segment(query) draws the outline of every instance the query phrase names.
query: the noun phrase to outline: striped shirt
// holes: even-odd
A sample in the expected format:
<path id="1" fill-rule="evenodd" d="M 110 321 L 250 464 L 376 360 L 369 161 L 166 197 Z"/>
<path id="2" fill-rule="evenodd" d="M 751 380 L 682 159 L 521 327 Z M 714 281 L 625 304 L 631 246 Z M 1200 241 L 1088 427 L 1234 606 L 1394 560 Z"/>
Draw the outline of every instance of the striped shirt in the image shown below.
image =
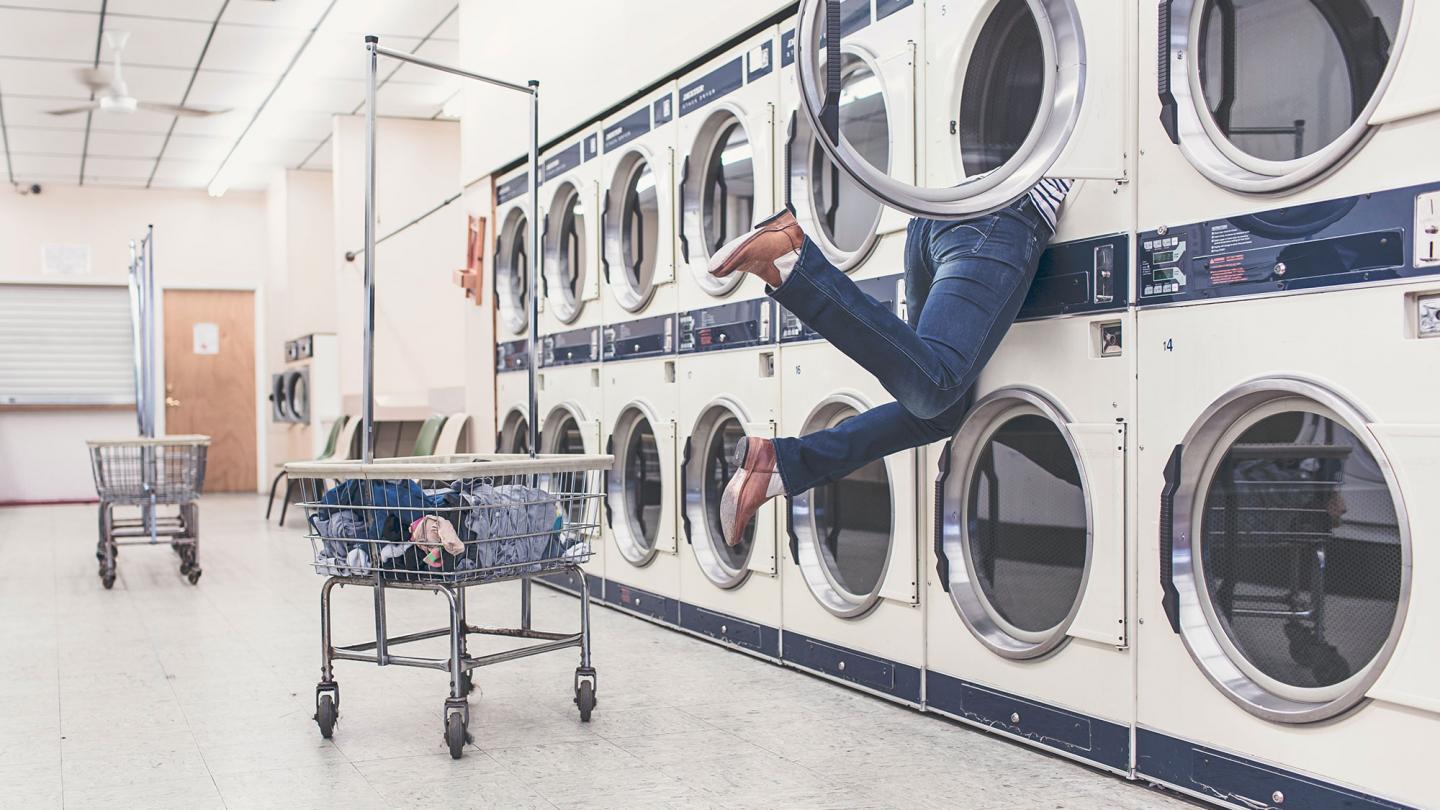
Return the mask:
<path id="1" fill-rule="evenodd" d="M 1058 215 L 1062 205 L 1073 184 L 1073 180 L 1053 178 L 1044 178 L 1028 191 L 1028 196 L 1039 213 L 1049 226 L 1052 234 L 1056 231 Z"/>

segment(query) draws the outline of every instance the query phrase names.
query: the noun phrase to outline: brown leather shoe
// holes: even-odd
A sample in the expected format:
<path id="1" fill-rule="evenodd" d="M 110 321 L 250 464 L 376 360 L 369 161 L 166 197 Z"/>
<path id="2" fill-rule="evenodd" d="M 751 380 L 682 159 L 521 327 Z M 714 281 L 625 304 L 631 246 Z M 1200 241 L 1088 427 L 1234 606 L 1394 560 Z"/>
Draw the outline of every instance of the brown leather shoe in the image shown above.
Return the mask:
<path id="1" fill-rule="evenodd" d="M 773 442 L 767 439 L 748 437 L 737 446 L 733 461 L 739 467 L 724 490 L 720 505 L 721 526 L 726 544 L 732 547 L 738 546 L 759 509 L 773 496 L 770 492 L 773 476 L 778 476 Z"/>
<path id="2" fill-rule="evenodd" d="M 736 272 L 755 274 L 771 287 L 779 287 L 782 281 L 780 272 L 774 261 L 787 253 L 798 253 L 804 241 L 804 233 L 789 210 L 785 209 L 754 227 L 752 231 L 729 242 L 712 256 L 708 266 L 709 274 L 717 278 L 724 278 Z"/>

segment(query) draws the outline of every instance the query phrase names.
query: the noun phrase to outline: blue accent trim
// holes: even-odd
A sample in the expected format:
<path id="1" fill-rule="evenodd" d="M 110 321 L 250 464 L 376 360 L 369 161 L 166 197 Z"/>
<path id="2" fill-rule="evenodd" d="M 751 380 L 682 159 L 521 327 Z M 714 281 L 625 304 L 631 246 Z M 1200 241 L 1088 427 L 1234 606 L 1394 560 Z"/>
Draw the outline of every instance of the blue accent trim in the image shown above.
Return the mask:
<path id="1" fill-rule="evenodd" d="M 621 120 L 605 128 L 603 132 L 603 140 L 604 150 L 607 154 L 641 136 L 650 132 L 652 126 L 651 121 L 651 108 L 646 106 L 632 113 Z"/>
<path id="2" fill-rule="evenodd" d="M 1417 194 L 1440 190 L 1439 182 L 1183 225 L 1137 235 L 1138 301 L 1139 306 L 1346 286 L 1440 274 L 1440 265 L 1415 268 L 1413 232 Z"/>
<path id="3" fill-rule="evenodd" d="M 870 4 L 870 0 L 841 0 L 841 39 L 869 26 L 872 22 Z M 823 49 L 827 43 L 822 29 L 819 46 Z"/>
<path id="4" fill-rule="evenodd" d="M 587 162 L 598 156 L 599 152 L 599 134 L 591 134 L 584 139 L 583 144 L 583 161 Z"/>
<path id="5" fill-rule="evenodd" d="M 740 647 L 773 658 L 780 658 L 779 633 L 778 629 L 682 602 L 680 606 L 680 627 L 716 640 L 722 643 Z"/>
<path id="6" fill-rule="evenodd" d="M 678 317 L 678 353 L 682 355 L 776 344 L 777 334 L 774 325 L 777 318 L 778 306 L 767 297 L 723 304 L 680 313 Z"/>
<path id="7" fill-rule="evenodd" d="M 1066 315 L 1121 311 L 1128 307 L 1130 239 L 1126 233 L 1050 245 L 1041 257 L 1034 281 L 1016 320 L 1023 321 Z"/>
<path id="8" fill-rule="evenodd" d="M 675 315 L 669 314 L 609 325 L 603 328 L 602 355 L 606 362 L 671 355 L 675 354 Z"/>
<path id="9" fill-rule="evenodd" d="M 653 109 L 654 125 L 658 127 L 673 120 L 674 116 L 674 101 L 672 95 L 668 95 L 656 101 L 652 104 Z"/>
<path id="10" fill-rule="evenodd" d="M 903 9 L 913 5 L 914 0 L 876 0 L 876 20 L 882 20 L 889 16 L 894 14 Z"/>
<path id="11" fill-rule="evenodd" d="M 541 337 L 540 367 L 545 368 L 598 362 L 600 358 L 599 327 L 588 327 Z"/>
<path id="12" fill-rule="evenodd" d="M 527 369 L 529 364 L 528 340 L 521 339 L 513 341 L 498 343 L 496 349 L 496 369 L 497 373 L 520 371 Z"/>
<path id="13" fill-rule="evenodd" d="M 1130 730 L 1127 726 L 1065 710 L 971 683 L 934 671 L 927 671 L 926 676 L 926 701 L 928 707 L 953 716 L 1027 739 L 1037 744 L 1117 770 L 1128 770 L 1130 761 Z M 1011 721 L 1016 714 L 1020 718 L 1018 723 Z"/>
<path id="14" fill-rule="evenodd" d="M 828 675 L 918 705 L 921 700 L 921 672 L 919 668 L 895 662 L 824 642 L 790 631 L 783 631 L 783 659 L 798 666 Z"/>
<path id="15" fill-rule="evenodd" d="M 529 172 L 524 172 L 499 184 L 496 189 L 497 204 L 504 204 L 528 192 L 529 184 Z"/>
<path id="16" fill-rule="evenodd" d="M 743 86 L 744 78 L 743 57 L 738 56 L 698 79 L 680 88 L 680 116 L 685 116 Z"/>
<path id="17" fill-rule="evenodd" d="M 542 183 L 569 172 L 585 161 L 582 155 L 582 142 L 577 141 L 559 152 L 551 155 L 542 162 L 540 174 Z"/>
<path id="18" fill-rule="evenodd" d="M 647 591 L 607 579 L 605 583 L 605 602 L 642 614 L 671 625 L 679 625 L 679 602 L 675 599 L 658 595 Z"/>
<path id="19" fill-rule="evenodd" d="M 1284 807 L 1298 807 L 1310 810 L 1354 810 L 1367 809 L 1401 810 L 1407 806 L 1313 778 L 1198 745 L 1139 727 L 1136 731 L 1137 747 L 1137 773 L 1210 799 L 1239 805 L 1268 807 L 1274 804 L 1272 797 L 1276 790 L 1284 794 Z"/>
<path id="20" fill-rule="evenodd" d="M 904 305 L 904 274 L 894 274 L 885 276 L 855 281 L 856 286 L 863 292 L 887 308 L 898 317 L 903 317 Z M 779 342 L 785 344 L 819 341 L 825 340 L 820 334 L 803 323 L 798 317 L 782 307 L 779 309 L 780 323 Z"/>
<path id="21" fill-rule="evenodd" d="M 781 34 L 781 64 L 782 68 L 791 66 L 795 61 L 795 47 L 797 31 L 792 29 Z"/>
<path id="22" fill-rule="evenodd" d="M 574 577 L 574 573 L 569 570 L 546 575 L 537 578 L 548 585 L 562 591 L 578 596 L 579 592 L 578 584 Z M 584 573 L 585 578 L 589 581 L 591 600 L 595 601 L 603 598 L 604 581 L 599 577 L 588 573 Z"/>
<path id="23" fill-rule="evenodd" d="M 774 71 L 774 41 L 766 41 L 746 54 L 746 83 L 752 83 Z"/>

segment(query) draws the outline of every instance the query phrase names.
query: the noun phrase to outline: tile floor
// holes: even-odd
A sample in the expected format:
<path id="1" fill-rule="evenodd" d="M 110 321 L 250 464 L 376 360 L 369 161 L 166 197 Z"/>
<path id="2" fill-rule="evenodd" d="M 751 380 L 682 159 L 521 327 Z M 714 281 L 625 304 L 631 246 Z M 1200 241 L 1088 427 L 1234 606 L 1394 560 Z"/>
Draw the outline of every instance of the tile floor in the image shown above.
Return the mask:
<path id="1" fill-rule="evenodd" d="M 0 508 L 0 797 L 0 808 L 86 807 L 205 808 L 533 807 L 1152 808 L 1188 803 L 963 726 L 917 713 L 603 609 L 593 612 L 600 701 L 593 723 L 582 726 L 570 698 L 574 657 L 568 651 L 483 670 L 472 703 L 473 745 L 461 761 L 450 760 L 440 734 L 445 676 L 431 671 L 339 663 L 343 710 L 333 741 L 322 740 L 311 717 L 318 666 L 318 578 L 305 566 L 309 548 L 297 528 L 279 529 L 262 521 L 263 501 L 255 496 L 209 496 L 202 502 L 203 579 L 193 588 L 176 575 L 174 555 L 163 549 L 125 549 L 114 591 L 104 591 L 94 573 L 94 506 Z M 442 625 L 445 612 L 438 595 L 403 592 L 391 605 L 392 629 L 398 632 Z M 472 622 L 517 622 L 518 586 L 507 584 L 472 591 Z M 350 589 L 337 598 L 337 641 L 371 632 L 369 590 Z M 536 625 L 565 629 L 577 621 L 575 599 L 539 588 Z"/>

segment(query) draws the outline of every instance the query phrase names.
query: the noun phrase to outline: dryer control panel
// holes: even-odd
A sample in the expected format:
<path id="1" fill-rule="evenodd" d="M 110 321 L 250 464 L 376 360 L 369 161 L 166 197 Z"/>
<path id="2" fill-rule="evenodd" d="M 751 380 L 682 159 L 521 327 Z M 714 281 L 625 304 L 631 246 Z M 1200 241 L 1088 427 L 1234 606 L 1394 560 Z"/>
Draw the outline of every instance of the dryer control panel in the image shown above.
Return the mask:
<path id="1" fill-rule="evenodd" d="M 1033 320 L 1058 316 L 1096 313 L 1126 309 L 1128 301 L 1130 256 L 1129 239 L 1125 233 L 1050 245 L 1041 257 L 1033 283 L 1017 317 L 1018 321 Z"/>
<path id="2" fill-rule="evenodd" d="M 541 337 L 540 367 L 554 367 L 598 362 L 600 358 L 600 331 L 597 326 L 569 331 Z"/>
<path id="3" fill-rule="evenodd" d="M 856 281 L 856 286 L 903 320 L 907 320 L 905 285 L 905 278 L 903 274 L 897 274 Z M 780 315 L 780 329 L 779 340 L 783 344 L 820 340 L 824 340 L 819 333 L 807 326 L 795 315 L 781 307 L 779 311 Z"/>
<path id="4" fill-rule="evenodd" d="M 528 340 L 520 340 L 498 343 L 496 349 L 496 362 L 495 366 L 497 373 L 519 371 L 527 369 L 529 365 Z"/>
<path id="5" fill-rule="evenodd" d="M 768 297 L 724 304 L 680 313 L 677 320 L 678 352 L 684 354 L 752 347 L 775 343 L 776 335 L 774 327 L 777 305 Z"/>
<path id="6" fill-rule="evenodd" d="M 1426 207 L 1432 205 L 1439 183 L 1269 210 L 1230 218 L 1161 228 L 1138 235 L 1138 302 L 1140 306 L 1341 286 L 1440 273 L 1440 262 L 1427 257 L 1428 244 L 1423 240 Z"/>
<path id="7" fill-rule="evenodd" d="M 603 335 L 603 358 L 607 362 L 669 355 L 675 353 L 675 331 L 676 319 L 674 315 L 664 315 L 604 326 Z"/>

